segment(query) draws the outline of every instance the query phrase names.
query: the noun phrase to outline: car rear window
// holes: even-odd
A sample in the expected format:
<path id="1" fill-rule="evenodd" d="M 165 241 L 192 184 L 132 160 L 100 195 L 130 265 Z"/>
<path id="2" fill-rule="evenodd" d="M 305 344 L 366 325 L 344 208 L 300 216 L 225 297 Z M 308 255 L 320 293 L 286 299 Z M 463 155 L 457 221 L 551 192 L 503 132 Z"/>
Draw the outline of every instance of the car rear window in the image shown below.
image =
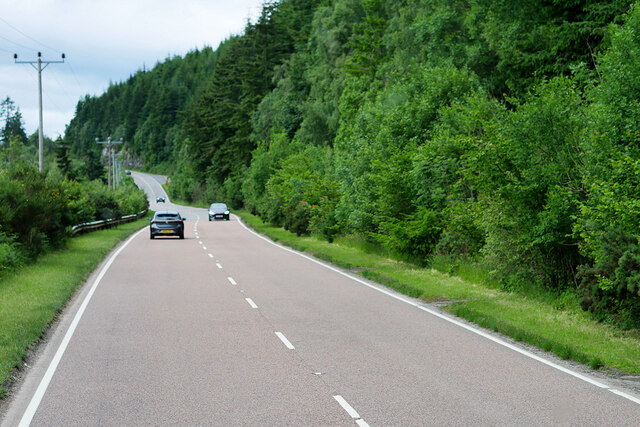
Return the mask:
<path id="1" fill-rule="evenodd" d="M 173 214 L 157 214 L 156 217 L 156 219 L 163 220 L 177 220 L 181 219 L 179 215 Z"/>

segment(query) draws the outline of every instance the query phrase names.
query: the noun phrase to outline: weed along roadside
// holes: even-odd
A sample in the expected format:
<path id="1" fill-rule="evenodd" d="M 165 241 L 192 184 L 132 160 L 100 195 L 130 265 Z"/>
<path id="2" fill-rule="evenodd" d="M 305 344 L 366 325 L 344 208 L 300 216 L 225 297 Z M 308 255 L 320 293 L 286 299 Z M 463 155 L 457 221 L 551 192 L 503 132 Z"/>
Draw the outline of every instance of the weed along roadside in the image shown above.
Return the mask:
<path id="1" fill-rule="evenodd" d="M 286 246 L 305 252 L 409 296 L 429 302 L 436 302 L 445 310 L 457 316 L 483 327 L 554 354 L 562 359 L 574 361 L 592 368 L 618 374 L 631 375 L 640 375 L 640 337 L 637 331 L 626 331 L 609 325 L 596 322 L 576 304 L 561 306 L 541 296 L 537 298 L 501 291 L 494 286 L 477 283 L 443 273 L 432 268 L 421 268 L 406 262 L 398 261 L 368 251 L 356 242 L 343 239 L 332 243 L 313 237 L 300 237 L 281 228 L 270 226 L 257 217 L 246 212 L 234 211 L 253 229 Z M 482 276 L 482 272 L 473 272 L 481 267 L 466 266 L 465 277 Z"/>
<path id="2" fill-rule="evenodd" d="M 0 404 L 4 400 L 15 380 L 15 376 L 25 362 L 29 352 L 46 334 L 49 328 L 74 294 L 110 251 L 120 242 L 138 230 L 148 225 L 148 218 L 143 218 L 136 221 L 78 236 L 69 240 L 65 248 L 43 255 L 35 262 L 10 272 L 0 279 L 0 300 L 3 306 L 0 315 Z"/>

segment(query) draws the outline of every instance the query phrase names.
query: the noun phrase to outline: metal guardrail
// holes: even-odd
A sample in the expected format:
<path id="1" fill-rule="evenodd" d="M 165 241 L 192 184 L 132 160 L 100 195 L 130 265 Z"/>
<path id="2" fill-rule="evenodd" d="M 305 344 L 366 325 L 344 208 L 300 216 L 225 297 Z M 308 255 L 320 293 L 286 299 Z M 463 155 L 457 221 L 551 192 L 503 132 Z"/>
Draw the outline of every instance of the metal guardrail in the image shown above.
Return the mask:
<path id="1" fill-rule="evenodd" d="M 71 228 L 72 234 L 77 234 L 85 232 L 93 231 L 114 226 L 120 224 L 131 222 L 143 216 L 147 213 L 147 209 L 137 214 L 133 214 L 121 217 L 122 218 L 116 219 L 116 218 L 104 220 L 89 222 L 76 225 Z"/>

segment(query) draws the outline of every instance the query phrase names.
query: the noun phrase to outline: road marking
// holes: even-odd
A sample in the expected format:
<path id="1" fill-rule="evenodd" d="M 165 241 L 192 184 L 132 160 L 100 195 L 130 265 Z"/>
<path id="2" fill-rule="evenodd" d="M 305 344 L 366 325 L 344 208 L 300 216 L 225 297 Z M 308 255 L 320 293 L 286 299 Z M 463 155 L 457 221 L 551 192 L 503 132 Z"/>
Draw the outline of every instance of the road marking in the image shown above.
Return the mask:
<path id="1" fill-rule="evenodd" d="M 616 389 L 610 388 L 609 391 L 615 394 L 626 398 L 638 404 L 640 404 L 640 399 L 636 398 L 632 396 L 627 395 L 627 394 Z"/>
<path id="2" fill-rule="evenodd" d="M 361 417 L 360 416 L 354 408 L 350 406 L 343 397 L 339 395 L 333 395 L 334 398 L 351 417 L 355 419 L 360 419 Z"/>
<path id="3" fill-rule="evenodd" d="M 216 263 L 217 267 L 220 269 L 222 269 L 223 268 L 221 264 L 220 263 Z"/>
<path id="4" fill-rule="evenodd" d="M 203 242 L 201 241 L 197 242 L 201 245 L 203 245 Z"/>
<path id="5" fill-rule="evenodd" d="M 229 282 L 233 285 L 237 285 L 237 284 L 233 278 L 231 277 L 229 277 L 227 278 Z"/>
<path id="6" fill-rule="evenodd" d="M 369 288 L 417 308 L 436 317 L 460 327 L 518 353 L 585 382 L 613 393 L 637 404 L 640 404 L 640 399 L 634 396 L 616 389 L 599 381 L 577 372 L 564 367 L 517 346 L 511 344 L 476 327 L 423 306 L 403 296 L 397 295 L 385 289 L 380 288 L 357 277 L 340 270 L 337 268 L 323 262 L 317 260 L 309 256 L 277 243 L 261 235 L 248 227 L 236 216 L 239 223 L 243 228 L 257 237 L 281 249 L 297 255 L 337 273 Z"/>
<path id="7" fill-rule="evenodd" d="M 287 338 L 280 332 L 275 332 L 275 333 L 278 337 L 285 345 L 288 349 L 292 350 L 296 349 L 295 348 Z"/>
<path id="8" fill-rule="evenodd" d="M 203 250 L 207 250 L 207 247 L 203 245 Z"/>
<path id="9" fill-rule="evenodd" d="M 208 255 L 210 258 L 214 258 L 213 254 L 209 253 Z"/>
<path id="10" fill-rule="evenodd" d="M 359 426 L 364 427 L 369 427 L 369 425 L 362 419 L 358 413 L 342 396 L 338 395 L 333 395 L 334 398 L 342 407 L 356 422 Z"/>
<path id="11" fill-rule="evenodd" d="M 147 229 L 143 228 L 128 239 L 111 257 L 104 266 L 91 287 L 74 318 L 48 368 L 43 377 L 18 426 L 29 426 L 35 414 L 62 357 L 65 352 L 68 345 L 85 310 L 97 287 L 108 270 L 117 257 L 128 245 L 131 241 Z"/>
<path id="12" fill-rule="evenodd" d="M 251 298 L 246 298 L 245 300 L 247 301 L 252 308 L 257 309 L 258 307 L 253 301 Z"/>

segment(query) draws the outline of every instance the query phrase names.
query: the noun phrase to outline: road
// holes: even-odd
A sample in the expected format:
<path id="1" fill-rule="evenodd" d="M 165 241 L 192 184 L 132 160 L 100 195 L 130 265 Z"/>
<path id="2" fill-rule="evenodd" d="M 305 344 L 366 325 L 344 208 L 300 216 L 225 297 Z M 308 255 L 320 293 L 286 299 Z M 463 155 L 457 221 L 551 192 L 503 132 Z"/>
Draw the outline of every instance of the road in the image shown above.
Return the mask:
<path id="1" fill-rule="evenodd" d="M 47 345 L 30 370 L 1 425 L 67 426 L 84 425 L 355 425 L 387 426 L 442 425 L 639 425 L 640 401 L 636 395 L 557 361 L 544 358 L 459 321 L 419 301 L 397 295 L 380 286 L 277 245 L 251 232 L 237 219 L 208 222 L 205 210 L 155 203 L 155 195 L 165 195 L 157 177 L 134 173 L 134 178 L 149 195 L 152 209 L 177 209 L 188 220 L 184 240 L 172 238 L 150 240 L 146 228 L 126 242 L 94 274 L 69 307 Z"/>

